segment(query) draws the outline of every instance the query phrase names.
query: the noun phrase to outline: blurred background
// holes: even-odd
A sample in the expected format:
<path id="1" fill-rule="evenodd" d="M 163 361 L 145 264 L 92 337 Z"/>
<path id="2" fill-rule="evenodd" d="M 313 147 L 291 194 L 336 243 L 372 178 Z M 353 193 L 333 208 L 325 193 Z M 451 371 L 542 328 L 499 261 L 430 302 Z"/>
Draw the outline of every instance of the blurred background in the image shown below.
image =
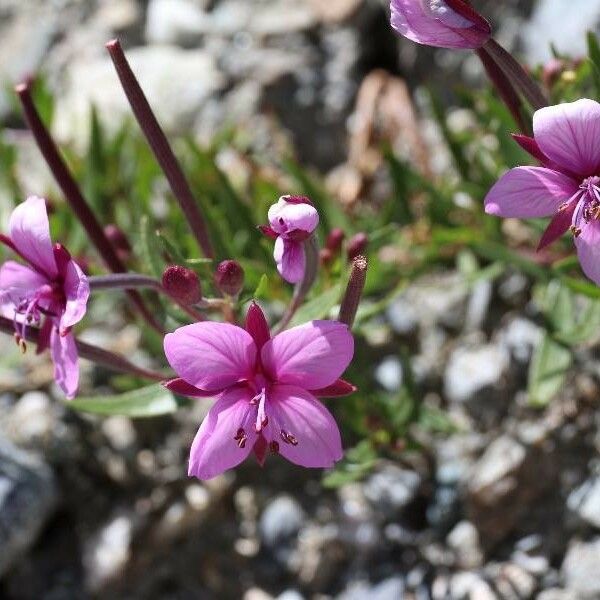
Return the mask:
<path id="1" fill-rule="evenodd" d="M 465 251 L 467 233 L 491 226 L 490 236 L 506 235 L 519 248 L 534 237 L 513 223 L 507 233 L 481 215 L 481 198 L 499 171 L 526 160 L 518 150 L 489 138 L 510 130 L 510 120 L 487 90 L 475 101 L 466 90 L 485 87 L 475 55 L 420 47 L 391 33 L 387 3 L 377 0 L 0 0 L 0 223 L 4 226 L 16 200 L 30 193 L 46 194 L 56 208 L 52 229 L 83 255 L 89 250 L 25 127 L 11 87 L 25 76 L 40 73 L 37 101 L 99 214 L 129 227 L 135 218 L 126 204 L 137 180 L 151 181 L 144 198 L 155 220 L 175 234 L 184 228 L 168 210 L 164 183 L 141 145 L 122 141 L 138 133 L 103 44 L 118 36 L 162 125 L 172 140 L 190 140 L 208 154 L 181 153 L 196 190 L 204 191 L 216 167 L 236 188 L 261 199 L 253 228 L 278 191 L 294 189 L 327 198 L 350 223 L 348 232 L 367 231 L 373 268 L 365 313 L 356 328 L 362 342 L 349 378 L 360 383 L 359 399 L 334 401 L 350 454 L 342 467 L 325 476 L 271 458 L 263 470 L 251 462 L 206 484 L 186 479 L 187 450 L 207 407 L 196 403 L 171 416 L 136 421 L 124 416 L 95 417 L 71 411 L 53 385 L 51 366 L 46 356 L 22 358 L 9 336 L 0 340 L 0 598 L 50 600 L 100 598 L 292 600 L 505 599 L 575 600 L 600 598 L 600 487 L 598 398 L 600 370 L 596 340 L 572 336 L 567 357 L 552 345 L 551 370 L 531 382 L 530 356 L 554 331 L 552 321 L 565 301 L 593 337 L 600 322 L 597 303 L 565 295 L 533 269 L 480 245 Z M 554 54 L 580 58 L 586 54 L 586 31 L 600 28 L 600 3 L 588 0 L 482 0 L 473 4 L 492 21 L 497 38 L 531 65 L 546 64 Z M 141 333 L 115 298 L 95 302 L 83 338 L 150 364 L 161 346 Z M 128 390 L 129 385 L 86 363 L 82 375 L 86 395 Z M 260 276 L 248 265 L 249 292 Z M 401 232 L 385 228 L 393 221 L 406 225 Z M 436 239 L 431 223 L 448 228 Z"/>

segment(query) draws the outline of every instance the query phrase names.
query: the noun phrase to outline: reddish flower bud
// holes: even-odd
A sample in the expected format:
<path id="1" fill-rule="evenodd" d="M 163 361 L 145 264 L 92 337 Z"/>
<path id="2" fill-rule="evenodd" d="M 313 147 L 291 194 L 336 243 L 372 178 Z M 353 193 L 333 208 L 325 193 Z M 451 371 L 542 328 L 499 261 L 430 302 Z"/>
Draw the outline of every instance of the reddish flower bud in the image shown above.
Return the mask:
<path id="1" fill-rule="evenodd" d="M 333 253 L 337 253 L 341 248 L 345 235 L 344 231 L 340 228 L 333 228 L 329 233 L 327 237 L 325 247 Z"/>
<path id="2" fill-rule="evenodd" d="M 328 248 L 322 248 L 319 253 L 319 260 L 321 265 L 325 266 L 329 265 L 333 261 L 334 255 L 332 251 Z"/>
<path id="3" fill-rule="evenodd" d="M 243 288 L 245 275 L 242 267 L 236 260 L 225 260 L 219 264 L 215 273 L 215 283 L 218 289 L 223 293 L 230 296 L 237 296 Z"/>
<path id="4" fill-rule="evenodd" d="M 164 288 L 169 294 L 182 303 L 189 306 L 198 303 L 202 297 L 201 285 L 197 274 L 193 271 L 185 267 L 178 265 L 173 265 L 166 268 L 162 277 L 162 283 Z"/>
<path id="5" fill-rule="evenodd" d="M 545 86 L 549 89 L 551 89 L 559 79 L 566 67 L 566 65 L 564 61 L 556 58 L 552 58 L 544 65 L 543 69 L 542 76 Z"/>
<path id="6" fill-rule="evenodd" d="M 349 241 L 347 247 L 347 256 L 349 261 L 352 261 L 354 258 L 363 253 L 367 246 L 368 242 L 368 238 L 365 233 L 361 232 L 352 237 Z"/>
<path id="7" fill-rule="evenodd" d="M 124 232 L 115 224 L 109 224 L 104 227 L 104 233 L 121 260 L 125 261 L 130 257 L 132 250 L 131 246 Z"/>

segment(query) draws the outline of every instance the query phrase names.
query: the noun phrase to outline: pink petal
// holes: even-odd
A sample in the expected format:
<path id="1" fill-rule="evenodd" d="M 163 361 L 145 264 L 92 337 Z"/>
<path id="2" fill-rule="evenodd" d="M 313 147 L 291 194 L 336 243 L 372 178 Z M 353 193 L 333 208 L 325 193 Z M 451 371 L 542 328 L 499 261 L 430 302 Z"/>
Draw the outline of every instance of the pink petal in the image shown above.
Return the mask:
<path id="1" fill-rule="evenodd" d="M 486 213 L 503 217 L 526 218 L 549 216 L 555 214 L 560 206 L 578 191 L 578 184 L 571 178 L 561 173 L 542 167 L 517 167 L 509 171 L 494 185 L 485 198 L 485 209 Z"/>
<path id="2" fill-rule="evenodd" d="M 59 387 L 62 389 L 68 399 L 72 399 L 76 395 L 79 381 L 79 377 L 78 354 L 74 338 L 70 333 L 62 337 L 58 332 L 57 327 L 53 327 L 50 337 L 50 344 L 51 354 L 54 365 L 54 378 Z"/>
<path id="3" fill-rule="evenodd" d="M 319 222 L 319 216 L 317 211 L 313 205 L 304 202 L 300 203 L 286 201 L 285 197 L 281 197 L 278 202 L 270 207 L 268 213 L 268 217 L 272 230 L 279 235 L 284 235 L 295 230 L 299 230 L 311 233 L 315 230 Z"/>
<path id="4" fill-rule="evenodd" d="M 269 394 L 268 423 L 263 432 L 268 441 L 277 443 L 280 454 L 291 462 L 305 467 L 324 468 L 330 467 L 343 456 L 340 433 L 336 423 L 329 411 L 308 392 L 296 386 L 284 385 L 274 385 Z"/>
<path id="5" fill-rule="evenodd" d="M 54 326 L 51 318 L 46 317 L 39 331 L 36 349 L 36 354 L 41 354 L 50 347 L 50 343 L 52 331 Z"/>
<path id="6" fill-rule="evenodd" d="M 342 379 L 339 379 L 331 385 L 317 390 L 310 390 L 313 395 L 317 398 L 334 398 L 347 396 L 357 391 L 357 387 L 350 383 Z"/>
<path id="7" fill-rule="evenodd" d="M 12 261 L 6 261 L 0 268 L 0 298 L 4 296 L 10 300 L 13 304 L 18 304 L 20 300 L 31 296 L 40 288 L 48 283 L 47 278 L 29 267 Z"/>
<path id="8" fill-rule="evenodd" d="M 68 329 L 80 321 L 84 317 L 90 292 L 89 282 L 87 277 L 75 261 L 71 260 L 66 264 L 65 274 L 64 291 L 66 299 L 66 303 L 65 310 L 60 320 L 60 325 L 61 331 Z"/>
<path id="9" fill-rule="evenodd" d="M 282 332 L 266 343 L 262 350 L 262 362 L 266 373 L 277 383 L 296 385 L 306 389 L 319 389 L 333 384 L 343 373 L 351 361 L 354 350 L 354 341 L 347 325 L 334 321 L 313 321 Z"/>
<path id="10" fill-rule="evenodd" d="M 293 284 L 301 281 L 304 275 L 306 261 L 304 248 L 302 243 L 293 241 L 278 237 L 274 246 L 274 257 L 278 271 L 285 281 Z"/>
<path id="11" fill-rule="evenodd" d="M 581 233 L 575 239 L 578 256 L 582 269 L 586 276 L 600 286 L 600 222 L 593 220 L 588 223 L 581 221 L 577 226 L 581 228 Z"/>
<path id="12" fill-rule="evenodd" d="M 433 2 L 429 0 L 392 0 L 390 5 L 391 11 L 391 24 L 400 34 L 418 43 L 438 47 L 456 49 L 472 49 L 479 48 L 489 40 L 491 33 L 490 25 L 479 15 L 472 11 L 476 18 L 471 18 L 471 13 L 452 10 L 444 0 Z"/>
<path id="13" fill-rule="evenodd" d="M 193 442 L 190 452 L 188 474 L 202 479 L 210 479 L 239 464 L 250 454 L 258 436 L 254 429 L 254 423 L 256 415 L 256 407 L 250 404 L 251 396 L 248 388 L 243 387 L 225 391 L 212 407 L 202 424 Z M 239 438 L 238 433 L 241 428 L 245 432 L 246 438 L 242 448 L 235 438 Z"/>
<path id="14" fill-rule="evenodd" d="M 578 203 L 574 200 L 557 212 L 544 232 L 536 250 L 539 251 L 551 244 L 569 230 L 572 224 L 573 216 Z"/>
<path id="15" fill-rule="evenodd" d="M 11 239 L 20 254 L 39 270 L 50 278 L 57 276 L 57 269 L 49 229 L 49 223 L 44 199 L 32 196 L 15 208 L 11 215 L 9 225 Z"/>
<path id="16" fill-rule="evenodd" d="M 195 387 L 180 378 L 175 378 L 168 381 L 163 382 L 162 385 L 173 393 L 192 398 L 209 398 L 214 397 L 220 393 L 220 391 L 215 391 L 209 392 Z"/>
<path id="17" fill-rule="evenodd" d="M 164 337 L 164 349 L 168 362 L 178 375 L 193 386 L 208 391 L 222 390 L 242 380 L 252 378 L 257 355 L 256 346 L 250 334 L 240 327 L 225 323 L 203 322 L 182 327 Z"/>
<path id="18" fill-rule="evenodd" d="M 594 100 L 582 99 L 575 102 L 546 107 L 535 112 L 533 119 L 534 136 L 542 152 L 565 169 L 584 177 L 598 174 L 600 167 L 600 104 Z"/>
<path id="19" fill-rule="evenodd" d="M 270 339 L 270 331 L 264 314 L 261 308 L 256 302 L 252 302 L 248 310 L 246 317 L 245 328 L 252 337 L 259 352 L 267 341 Z"/>

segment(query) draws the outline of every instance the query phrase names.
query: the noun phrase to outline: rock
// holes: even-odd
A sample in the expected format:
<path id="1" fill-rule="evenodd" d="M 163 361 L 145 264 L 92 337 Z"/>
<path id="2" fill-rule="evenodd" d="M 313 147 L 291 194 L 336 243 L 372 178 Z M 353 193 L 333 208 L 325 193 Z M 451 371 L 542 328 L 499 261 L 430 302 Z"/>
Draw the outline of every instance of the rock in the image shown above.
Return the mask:
<path id="1" fill-rule="evenodd" d="M 339 23 L 344 21 L 353 16 L 364 2 L 361 0 L 330 0 L 327 2 L 322 2 L 322 0 L 308 0 L 309 5 L 320 20 L 325 23 Z"/>
<path id="2" fill-rule="evenodd" d="M 366 581 L 353 582 L 348 589 L 338 596 L 336 600 L 362 600 L 367 597 L 370 600 L 397 600 L 402 598 L 405 590 L 405 585 L 402 577 L 397 576 L 386 579 L 375 585 L 371 585 Z"/>
<path id="3" fill-rule="evenodd" d="M 489 307 L 492 297 L 493 287 L 490 281 L 483 280 L 476 283 L 469 298 L 465 319 L 465 331 L 477 331 L 483 329 L 488 313 Z"/>
<path id="4" fill-rule="evenodd" d="M 272 549 L 276 549 L 284 545 L 288 545 L 290 541 L 295 539 L 305 521 L 305 515 L 304 511 L 298 502 L 290 496 L 286 496 L 282 495 L 275 498 L 265 508 L 260 518 L 259 527 L 261 538 L 265 545 Z"/>
<path id="5" fill-rule="evenodd" d="M 416 472 L 390 464 L 385 466 L 368 478 L 363 487 L 365 496 L 373 505 L 374 509 L 390 517 L 396 515 L 417 498 L 422 483 L 421 476 Z"/>
<path id="6" fill-rule="evenodd" d="M 574 592 L 578 599 L 583 600 L 590 600 L 600 598 L 600 578 L 598 575 L 598 567 L 600 564 L 600 536 L 588 542 L 576 541 L 570 545 L 562 565 L 562 573 L 567 587 L 570 591 Z"/>
<path id="7" fill-rule="evenodd" d="M 53 474 L 47 466 L 33 455 L 18 449 L 7 441 L 0 438 L 0 549 L 0 577 L 10 569 L 24 553 L 32 546 L 57 505 L 58 493 Z"/>
<path id="8" fill-rule="evenodd" d="M 584 521 L 600 529 L 600 477 L 596 477 L 591 478 L 570 494 L 567 501 L 567 505 L 570 510 L 574 512 Z"/>
<path id="9" fill-rule="evenodd" d="M 127 57 L 161 125 L 168 134 L 183 134 L 189 132 L 204 102 L 224 85 L 224 79 L 217 69 L 214 59 L 211 55 L 201 50 L 183 50 L 170 46 L 137 47 L 127 51 Z M 54 127 L 57 137 L 64 140 L 71 140 L 85 147 L 89 128 L 90 106 L 94 105 L 103 124 L 112 129 L 117 128 L 125 117 L 132 117 L 131 110 L 109 58 L 78 60 L 70 65 L 66 84 L 57 97 L 56 117 Z"/>
<path id="10" fill-rule="evenodd" d="M 534 348 L 540 343 L 542 336 L 542 331 L 540 327 L 531 321 L 521 317 L 517 317 L 509 322 L 506 326 L 502 328 L 498 337 L 499 343 L 505 346 L 509 351 L 516 361 L 524 365 L 528 364 Z"/>
<path id="11" fill-rule="evenodd" d="M 490 403 L 490 393 L 499 387 L 506 372 L 509 364 L 508 354 L 502 346 L 491 345 L 477 345 L 465 347 L 460 346 L 453 351 L 448 362 L 444 376 L 444 392 L 450 401 L 460 403 L 475 403 L 479 400 L 485 399 L 486 403 Z"/>
<path id="12" fill-rule="evenodd" d="M 454 551 L 457 559 L 457 564 L 460 568 L 468 570 L 479 567 L 483 564 L 484 556 L 480 546 L 479 535 L 477 530 L 473 524 L 467 521 L 460 521 L 454 528 L 447 537 L 446 542 L 449 547 Z"/>
<path id="13" fill-rule="evenodd" d="M 467 513 L 479 531 L 482 542 L 486 547 L 490 547 L 501 540 L 511 531 L 530 505 L 553 482 L 551 465 L 548 457 L 540 450 L 523 445 L 506 434 L 493 441 L 472 469 L 468 482 Z"/>
<path id="14" fill-rule="evenodd" d="M 512 563 L 507 563 L 495 564 L 493 563 L 486 568 L 487 577 L 493 581 L 494 589 L 499 593 L 502 600 L 528 600 L 533 597 L 537 586 L 536 579 L 529 573 L 517 565 Z"/>
<path id="15" fill-rule="evenodd" d="M 180 45 L 191 44 L 198 41 L 202 34 L 210 30 L 210 18 L 199 3 L 192 0 L 151 0 L 148 5 L 146 21 L 145 35 L 148 42 L 152 44 L 171 44 Z"/>
<path id="16" fill-rule="evenodd" d="M 374 375 L 377 382 L 386 390 L 390 392 L 396 392 L 401 388 L 403 380 L 402 363 L 395 355 L 387 357 L 376 367 Z"/>
<path id="17" fill-rule="evenodd" d="M 499 600 L 498 596 L 494 592 L 489 584 L 479 575 L 473 572 L 459 572 L 453 576 L 450 582 L 450 597 L 454 599 L 483 600 Z"/>
<path id="18" fill-rule="evenodd" d="M 536 600 L 578 600 L 578 597 L 573 591 L 556 588 L 552 588 L 540 592 L 536 598 Z"/>
<path id="19" fill-rule="evenodd" d="M 286 590 L 277 596 L 277 600 L 304 600 L 304 596 L 296 590 Z"/>

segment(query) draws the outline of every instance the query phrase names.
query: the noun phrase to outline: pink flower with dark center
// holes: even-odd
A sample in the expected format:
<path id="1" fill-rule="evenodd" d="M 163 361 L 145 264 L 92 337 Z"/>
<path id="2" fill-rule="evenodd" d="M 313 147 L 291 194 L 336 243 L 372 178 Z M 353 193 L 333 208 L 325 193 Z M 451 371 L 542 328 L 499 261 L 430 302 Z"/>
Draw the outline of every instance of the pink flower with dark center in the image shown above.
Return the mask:
<path id="1" fill-rule="evenodd" d="M 391 0 L 391 26 L 402 35 L 415 42 L 426 45 L 437 47 L 453 49 L 476 49 L 481 47 L 491 38 L 491 28 L 487 20 L 480 15 L 464 0 Z"/>
<path id="2" fill-rule="evenodd" d="M 0 241 L 10 248 L 28 264 L 26 265 L 7 260 L 0 269 L 0 303 L 3 313 L 14 318 L 16 339 L 25 350 L 26 328 L 33 323 L 41 326 L 37 351 L 41 352 L 49 347 L 55 367 L 54 375 L 57 383 L 70 400 L 76 393 L 79 381 L 78 354 L 71 328 L 83 318 L 89 294 L 88 279 L 63 246 L 51 242 L 45 202 L 42 198 L 30 197 L 13 211 L 9 222 L 10 236 L 0 235 Z"/>
<path id="3" fill-rule="evenodd" d="M 275 240 L 274 255 L 278 270 L 282 277 L 290 283 L 296 283 L 302 280 L 306 266 L 306 256 L 303 242 L 311 236 L 319 224 L 319 214 L 308 198 L 301 196 L 282 196 L 277 203 L 271 206 L 268 212 L 269 226 L 264 226 L 260 228 L 262 232 Z"/>
<path id="4" fill-rule="evenodd" d="M 491 189 L 485 200 L 486 213 L 504 217 L 527 218 L 552 216 L 552 220 L 541 238 L 538 249 L 543 248 L 554 241 L 570 229 L 573 233 L 580 263 L 585 274 L 600 286 L 600 104 L 594 100 L 582 99 L 575 102 L 542 108 L 534 114 L 533 122 L 534 138 L 515 136 L 516 141 L 543 165 L 539 167 L 519 167 L 509 170 Z"/>
<path id="5" fill-rule="evenodd" d="M 304 467 L 331 467 L 343 454 L 339 430 L 332 416 L 316 398 L 345 396 L 357 388 L 340 378 L 352 359 L 354 348 L 353 338 L 347 326 L 335 321 L 314 321 L 285 331 L 271 338 L 264 314 L 254 302 L 248 311 L 245 328 L 226 323 L 204 322 L 182 327 L 165 337 L 164 348 L 168 361 L 179 377 L 166 383 L 167 388 L 177 393 L 192 397 L 216 397 L 216 401 L 199 429 L 191 448 L 188 473 L 201 479 L 209 479 L 241 463 L 253 450 L 259 462 L 263 464 L 268 450 Z"/>

